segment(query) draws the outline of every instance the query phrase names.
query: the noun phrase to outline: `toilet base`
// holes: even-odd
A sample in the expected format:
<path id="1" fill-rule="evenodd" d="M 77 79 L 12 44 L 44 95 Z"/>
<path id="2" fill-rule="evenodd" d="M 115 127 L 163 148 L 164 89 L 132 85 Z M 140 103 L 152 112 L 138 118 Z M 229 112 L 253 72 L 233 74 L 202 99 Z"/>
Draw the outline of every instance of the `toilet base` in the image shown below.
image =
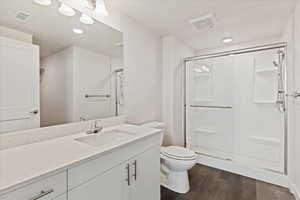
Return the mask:
<path id="1" fill-rule="evenodd" d="M 170 172 L 166 174 L 163 171 L 161 174 L 161 185 L 168 189 L 173 191 L 179 193 L 183 194 L 189 192 L 190 188 L 188 175 L 187 171 L 183 171 L 179 172 L 177 171 L 173 171 L 175 172 Z"/>

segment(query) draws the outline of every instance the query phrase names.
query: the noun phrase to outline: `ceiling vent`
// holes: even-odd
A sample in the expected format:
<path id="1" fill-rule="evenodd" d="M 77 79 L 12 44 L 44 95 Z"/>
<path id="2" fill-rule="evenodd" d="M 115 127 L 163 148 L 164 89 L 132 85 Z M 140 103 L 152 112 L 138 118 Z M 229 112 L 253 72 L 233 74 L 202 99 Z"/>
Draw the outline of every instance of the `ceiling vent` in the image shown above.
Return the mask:
<path id="1" fill-rule="evenodd" d="M 30 16 L 31 15 L 24 12 L 21 11 L 16 14 L 16 19 L 22 21 L 26 21 Z"/>
<path id="2" fill-rule="evenodd" d="M 189 20 L 190 24 L 198 31 L 204 30 L 206 29 L 210 29 L 214 27 L 215 23 L 215 16 L 212 14 L 207 14 L 209 15 L 204 15 L 200 17 L 193 19 Z"/>

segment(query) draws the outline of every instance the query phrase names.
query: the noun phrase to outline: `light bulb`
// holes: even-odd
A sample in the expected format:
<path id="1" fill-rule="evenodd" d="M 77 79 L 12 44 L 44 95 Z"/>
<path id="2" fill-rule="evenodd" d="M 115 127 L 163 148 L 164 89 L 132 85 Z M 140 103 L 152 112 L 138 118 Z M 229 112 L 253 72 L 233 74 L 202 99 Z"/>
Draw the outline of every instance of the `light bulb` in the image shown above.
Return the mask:
<path id="1" fill-rule="evenodd" d="M 94 23 L 94 22 L 93 18 L 85 14 L 82 14 L 80 18 L 80 22 L 82 22 L 84 24 L 90 25 Z"/>
<path id="2" fill-rule="evenodd" d="M 75 15 L 76 13 L 74 9 L 67 5 L 63 4 L 62 3 L 59 9 L 59 11 L 62 15 L 69 16 L 70 16 L 70 17 Z"/>
<path id="3" fill-rule="evenodd" d="M 73 32 L 77 34 L 83 34 L 85 32 L 81 29 L 77 28 L 73 28 Z"/>
<path id="4" fill-rule="evenodd" d="M 233 40 L 234 39 L 230 37 L 226 37 L 222 39 L 222 42 L 225 44 L 231 43 Z"/>
<path id="5" fill-rule="evenodd" d="M 52 4 L 52 0 L 32 0 L 36 3 L 44 6 L 48 6 Z"/>

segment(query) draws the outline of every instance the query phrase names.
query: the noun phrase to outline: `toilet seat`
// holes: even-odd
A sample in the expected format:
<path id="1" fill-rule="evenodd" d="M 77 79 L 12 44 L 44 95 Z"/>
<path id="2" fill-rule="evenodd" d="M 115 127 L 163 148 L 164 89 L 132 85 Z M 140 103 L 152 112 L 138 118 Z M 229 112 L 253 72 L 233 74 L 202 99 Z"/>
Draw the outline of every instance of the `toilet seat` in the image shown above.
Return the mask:
<path id="1" fill-rule="evenodd" d="M 168 147 L 162 148 L 161 153 L 162 155 L 172 159 L 181 160 L 195 160 L 196 158 L 196 154 L 192 151 L 188 149 L 182 147 L 176 146 L 170 146 Z"/>

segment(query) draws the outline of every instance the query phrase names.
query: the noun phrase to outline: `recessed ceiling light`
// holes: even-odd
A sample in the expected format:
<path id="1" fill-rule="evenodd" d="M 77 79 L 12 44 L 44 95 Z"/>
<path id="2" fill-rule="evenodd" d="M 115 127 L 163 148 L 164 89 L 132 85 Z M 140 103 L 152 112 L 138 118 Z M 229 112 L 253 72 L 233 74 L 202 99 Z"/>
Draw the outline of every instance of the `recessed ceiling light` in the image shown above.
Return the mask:
<path id="1" fill-rule="evenodd" d="M 65 4 L 61 4 L 61 6 L 59 8 L 59 12 L 63 15 L 68 16 L 70 17 L 75 15 L 76 14 L 75 10 L 71 7 Z"/>
<path id="2" fill-rule="evenodd" d="M 94 23 L 94 22 L 93 18 L 85 14 L 82 14 L 80 18 L 80 22 L 82 22 L 84 24 L 90 25 Z"/>
<path id="3" fill-rule="evenodd" d="M 73 32 L 77 34 L 83 34 L 85 32 L 81 29 L 77 28 L 73 28 Z"/>
<path id="4" fill-rule="evenodd" d="M 53 0 L 32 0 L 36 3 L 44 6 L 48 6 L 51 5 L 52 1 Z"/>
<path id="5" fill-rule="evenodd" d="M 222 42 L 225 44 L 231 43 L 233 40 L 233 38 L 231 37 L 226 37 L 222 39 Z"/>

